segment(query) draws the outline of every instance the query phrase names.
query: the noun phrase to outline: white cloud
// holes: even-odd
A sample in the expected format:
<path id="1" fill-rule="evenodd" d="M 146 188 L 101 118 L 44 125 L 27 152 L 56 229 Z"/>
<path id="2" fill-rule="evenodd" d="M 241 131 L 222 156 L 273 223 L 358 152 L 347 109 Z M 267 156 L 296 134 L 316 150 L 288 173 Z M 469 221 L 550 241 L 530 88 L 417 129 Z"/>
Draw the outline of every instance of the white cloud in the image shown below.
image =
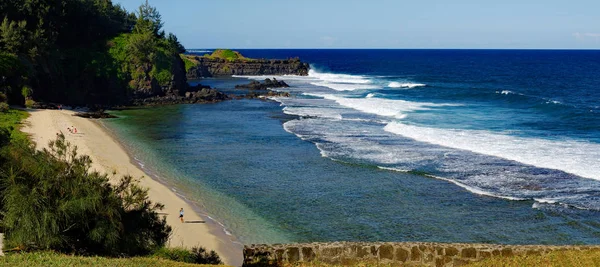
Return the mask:
<path id="1" fill-rule="evenodd" d="M 590 38 L 595 39 L 597 42 L 600 38 L 600 33 L 583 33 L 577 32 L 573 34 L 574 37 L 579 40 L 584 40 Z"/>

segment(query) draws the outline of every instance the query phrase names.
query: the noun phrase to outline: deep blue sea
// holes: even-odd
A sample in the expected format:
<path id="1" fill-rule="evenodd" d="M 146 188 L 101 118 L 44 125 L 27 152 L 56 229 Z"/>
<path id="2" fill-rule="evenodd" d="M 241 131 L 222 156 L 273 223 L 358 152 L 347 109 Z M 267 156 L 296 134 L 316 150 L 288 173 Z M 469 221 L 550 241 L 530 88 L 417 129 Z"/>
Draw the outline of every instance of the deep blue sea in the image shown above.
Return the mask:
<path id="1" fill-rule="evenodd" d="M 309 75 L 275 77 L 288 82 L 293 97 L 262 100 L 235 100 L 215 104 L 170 106 L 114 112 L 121 118 L 106 122 L 145 170 L 197 205 L 203 214 L 215 220 L 234 239 L 243 244 L 348 240 L 355 241 L 401 241 L 486 242 L 520 244 L 600 244 L 600 51 L 504 50 L 239 50 L 244 56 L 255 58 L 279 58 L 298 57 L 312 66 Z M 245 93 L 233 89 L 234 85 L 272 77 L 235 76 L 231 78 L 207 79 L 189 82 L 206 84 L 228 92 Z"/>

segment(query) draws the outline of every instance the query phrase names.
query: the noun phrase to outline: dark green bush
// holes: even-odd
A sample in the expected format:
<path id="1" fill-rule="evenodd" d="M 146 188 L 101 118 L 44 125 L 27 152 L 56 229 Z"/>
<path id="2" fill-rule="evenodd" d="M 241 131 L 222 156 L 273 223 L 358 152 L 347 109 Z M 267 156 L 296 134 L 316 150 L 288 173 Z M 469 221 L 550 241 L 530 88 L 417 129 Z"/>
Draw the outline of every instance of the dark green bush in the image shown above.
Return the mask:
<path id="1" fill-rule="evenodd" d="M 192 248 L 192 252 L 195 256 L 195 260 L 196 259 L 194 263 L 201 264 L 216 264 L 214 265 L 222 264 L 222 262 L 220 258 L 217 253 L 213 250 L 209 251 L 208 253 L 204 247 L 194 247 Z"/>
<path id="2" fill-rule="evenodd" d="M 181 248 L 169 248 L 163 247 L 155 252 L 153 255 L 160 258 L 176 261 L 188 263 L 205 264 L 215 264 L 213 265 L 223 264 L 220 258 L 216 252 L 212 250 L 208 253 L 205 248 L 201 247 L 194 247 L 190 250 L 185 249 Z"/>
<path id="3" fill-rule="evenodd" d="M 0 193 L 2 201 L 2 226 L 5 232 L 5 248 L 17 248 L 21 250 L 31 250 L 48 249 L 70 253 L 127 256 L 148 254 L 165 244 L 171 231 L 164 218 L 160 218 L 156 211 L 163 207 L 159 204 L 155 204 L 149 201 L 146 190 L 139 187 L 136 180 L 129 176 L 124 176 L 116 186 L 109 184 L 107 175 L 90 170 L 91 160 L 88 156 L 77 154 L 76 147 L 72 147 L 61 134 L 42 151 L 36 151 L 33 145 L 28 142 L 22 142 L 5 146 L 0 153 L 1 162 L 0 175 Z"/>

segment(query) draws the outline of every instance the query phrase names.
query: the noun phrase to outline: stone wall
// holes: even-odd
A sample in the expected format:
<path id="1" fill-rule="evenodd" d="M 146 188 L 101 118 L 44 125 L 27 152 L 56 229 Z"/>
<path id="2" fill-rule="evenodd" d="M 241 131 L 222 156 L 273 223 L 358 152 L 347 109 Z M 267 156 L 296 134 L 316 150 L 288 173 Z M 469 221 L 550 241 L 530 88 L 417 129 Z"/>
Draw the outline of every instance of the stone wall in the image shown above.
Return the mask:
<path id="1" fill-rule="evenodd" d="M 417 242 L 395 243 L 334 242 L 336 243 L 323 243 L 258 245 L 244 246 L 244 266 L 278 266 L 284 263 L 309 262 L 317 262 L 350 266 L 360 263 L 370 263 L 383 266 L 409 266 L 413 265 L 440 266 L 460 266 L 494 256 L 533 255 L 545 254 L 551 251 L 573 249 L 581 250 L 600 249 L 600 246 L 556 246 L 534 245 L 503 245 L 481 244 L 445 243 L 429 243 Z"/>

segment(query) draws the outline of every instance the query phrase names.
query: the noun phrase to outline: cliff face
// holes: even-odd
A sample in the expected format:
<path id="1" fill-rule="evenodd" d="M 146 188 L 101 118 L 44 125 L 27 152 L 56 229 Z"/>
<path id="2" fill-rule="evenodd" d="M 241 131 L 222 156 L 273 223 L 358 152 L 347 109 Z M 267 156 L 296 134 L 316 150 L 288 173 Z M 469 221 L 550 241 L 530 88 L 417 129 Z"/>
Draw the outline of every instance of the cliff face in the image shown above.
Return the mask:
<path id="1" fill-rule="evenodd" d="M 275 59 L 229 60 L 220 58 L 194 57 L 193 59 L 197 62 L 196 66 L 189 69 L 187 73 L 187 79 L 196 79 L 204 77 L 226 76 L 237 75 L 294 75 L 307 76 L 310 67 L 308 63 L 304 63 L 297 59 L 293 59 L 281 60 Z"/>
<path id="2" fill-rule="evenodd" d="M 130 82 L 133 86 L 131 100 L 143 99 L 152 97 L 173 96 L 179 96 L 184 94 L 188 89 L 184 63 L 179 56 L 171 58 L 171 68 L 170 72 L 171 76 L 168 83 L 160 86 L 157 80 L 149 75 L 150 70 L 152 69 L 152 65 L 148 65 L 143 71 L 145 75 L 138 77 Z"/>

